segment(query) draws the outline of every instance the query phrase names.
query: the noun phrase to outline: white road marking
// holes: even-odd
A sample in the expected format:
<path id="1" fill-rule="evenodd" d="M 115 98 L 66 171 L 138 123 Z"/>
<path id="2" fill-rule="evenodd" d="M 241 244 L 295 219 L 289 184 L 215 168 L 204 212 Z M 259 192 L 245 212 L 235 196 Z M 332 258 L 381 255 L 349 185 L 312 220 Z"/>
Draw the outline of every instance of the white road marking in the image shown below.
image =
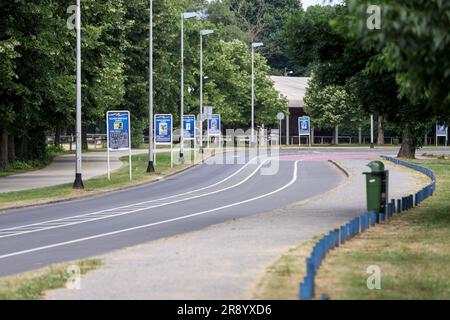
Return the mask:
<path id="1" fill-rule="evenodd" d="M 254 158 L 236 172 L 224 179 L 212 185 L 198 189 L 175 195 L 153 200 L 125 206 L 86 214 L 62 218 L 60 219 L 50 220 L 34 224 L 24 225 L 12 228 L 4 229 L 0 229 L 0 239 L 54 229 L 76 225 L 91 222 L 117 217 L 147 210 L 203 197 L 218 193 L 240 186 L 254 176 L 265 163 L 272 159 L 266 159 L 247 177 L 238 183 L 228 187 L 214 191 L 205 193 L 195 196 L 180 199 L 169 202 L 161 202 L 164 200 L 193 193 L 213 187 L 223 183 L 240 172 L 257 158 Z M 143 204 L 154 204 L 149 206 Z"/>
<path id="2" fill-rule="evenodd" d="M 54 244 L 21 251 L 11 253 L 0 256 L 0 261 L 7 258 L 26 254 L 64 246 L 105 237 L 143 229 L 172 222 L 183 220 L 190 218 L 207 214 L 213 212 L 218 211 L 247 203 L 267 197 L 280 192 L 284 190 L 293 184 L 297 181 L 298 164 L 300 161 L 296 160 L 294 166 L 293 177 L 291 181 L 285 185 L 271 192 L 249 199 L 237 202 L 227 205 L 216 208 L 203 211 L 179 217 L 130 228 L 123 229 L 111 232 L 96 235 L 77 239 L 58 243 Z"/>

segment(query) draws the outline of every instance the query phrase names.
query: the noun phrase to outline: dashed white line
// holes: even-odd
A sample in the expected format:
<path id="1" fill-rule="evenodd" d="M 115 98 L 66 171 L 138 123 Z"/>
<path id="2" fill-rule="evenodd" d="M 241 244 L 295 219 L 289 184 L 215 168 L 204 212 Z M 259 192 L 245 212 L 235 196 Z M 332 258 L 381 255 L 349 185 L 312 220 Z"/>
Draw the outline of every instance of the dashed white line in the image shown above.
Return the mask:
<path id="1" fill-rule="evenodd" d="M 207 214 L 213 212 L 255 201 L 278 193 L 284 190 L 296 182 L 297 180 L 298 165 L 299 161 L 295 161 L 294 168 L 293 177 L 291 181 L 285 185 L 271 192 L 249 199 L 237 202 L 216 208 L 203 211 L 179 217 L 134 227 L 96 235 L 77 239 L 34 248 L 26 250 L 11 253 L 0 256 L 0 260 L 12 257 L 26 254 L 68 245 L 115 235 L 147 228 L 172 222 L 183 220 L 190 218 Z"/>
<path id="2" fill-rule="evenodd" d="M 204 190 L 223 183 L 239 173 L 257 158 L 251 160 L 244 166 L 228 177 L 212 185 L 183 193 L 158 199 L 125 206 L 86 214 L 45 221 L 40 223 L 18 226 L 13 228 L 3 229 L 0 230 L 0 239 L 10 237 L 33 233 L 65 227 L 112 218 L 160 207 L 211 195 L 231 189 L 240 186 L 254 176 L 265 163 L 272 159 L 266 159 L 247 177 L 238 183 L 228 187 L 214 191 L 205 193 L 195 196 L 180 199 L 168 202 L 163 202 L 161 201 L 185 195 Z M 143 206 L 143 204 L 151 204 L 156 202 L 156 204 L 148 206 Z"/>

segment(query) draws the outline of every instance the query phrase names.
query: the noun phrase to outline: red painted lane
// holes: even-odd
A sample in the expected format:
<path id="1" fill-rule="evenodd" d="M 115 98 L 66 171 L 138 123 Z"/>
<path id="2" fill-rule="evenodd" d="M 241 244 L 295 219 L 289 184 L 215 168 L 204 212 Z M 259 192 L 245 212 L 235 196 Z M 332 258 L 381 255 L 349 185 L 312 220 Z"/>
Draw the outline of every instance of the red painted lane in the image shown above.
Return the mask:
<path id="1" fill-rule="evenodd" d="M 320 154 L 312 154 L 294 155 L 282 156 L 278 159 L 281 161 L 298 161 L 296 160 L 312 162 L 323 161 L 333 160 L 346 159 L 357 159 L 378 158 L 384 154 L 378 153 L 334 153 L 336 154 L 330 153 L 324 153 Z"/>

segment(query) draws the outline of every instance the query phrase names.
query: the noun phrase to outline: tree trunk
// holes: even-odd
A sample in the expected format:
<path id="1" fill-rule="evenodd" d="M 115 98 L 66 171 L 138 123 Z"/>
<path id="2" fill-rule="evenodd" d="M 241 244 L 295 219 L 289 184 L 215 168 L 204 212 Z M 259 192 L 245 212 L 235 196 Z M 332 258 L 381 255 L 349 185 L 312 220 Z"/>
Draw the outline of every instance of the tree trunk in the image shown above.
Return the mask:
<path id="1" fill-rule="evenodd" d="M 335 128 L 334 140 L 334 144 L 336 145 L 339 145 L 339 128 L 337 125 Z"/>
<path id="2" fill-rule="evenodd" d="M 5 128 L 1 128 L 3 129 L 0 129 L 0 168 L 5 168 L 8 164 L 8 134 Z"/>
<path id="3" fill-rule="evenodd" d="M 381 115 L 379 115 L 378 118 L 378 127 L 377 144 L 379 145 L 383 145 L 385 144 L 384 133 L 384 117 Z"/>
<path id="4" fill-rule="evenodd" d="M 87 127 L 83 126 L 82 127 L 82 136 L 81 134 L 82 140 L 82 150 L 87 151 L 88 149 L 87 132 Z"/>
<path id="5" fill-rule="evenodd" d="M 8 142 L 8 157 L 9 163 L 14 163 L 16 160 L 15 141 L 15 137 L 13 135 L 9 135 Z"/>
<path id="6" fill-rule="evenodd" d="M 362 129 L 360 126 L 358 129 L 358 141 L 359 145 L 362 145 Z"/>
<path id="7" fill-rule="evenodd" d="M 55 134 L 54 145 L 56 146 L 60 146 L 61 144 L 61 130 L 59 125 L 57 125 L 55 129 Z"/>
<path id="8" fill-rule="evenodd" d="M 398 154 L 399 159 L 400 158 L 415 159 L 416 147 L 414 143 L 413 139 L 411 139 L 409 133 L 407 129 L 404 129 L 402 135 L 402 142 L 400 150 Z"/>

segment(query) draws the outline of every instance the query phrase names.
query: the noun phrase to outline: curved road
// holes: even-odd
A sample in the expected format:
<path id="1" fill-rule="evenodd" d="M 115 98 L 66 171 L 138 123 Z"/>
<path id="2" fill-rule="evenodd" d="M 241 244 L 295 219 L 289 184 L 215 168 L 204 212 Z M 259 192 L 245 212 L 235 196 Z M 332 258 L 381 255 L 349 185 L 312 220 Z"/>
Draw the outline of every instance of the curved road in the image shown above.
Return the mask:
<path id="1" fill-rule="evenodd" d="M 7 212 L 0 215 L 0 276 L 36 269 L 55 263 L 85 258 L 105 253 L 114 250 L 199 229 L 226 221 L 273 210 L 304 199 L 324 193 L 334 188 L 344 181 L 343 175 L 332 165 L 327 162 L 328 159 L 378 157 L 381 152 L 317 151 L 283 151 L 280 155 L 266 156 L 247 155 L 243 153 L 231 154 L 227 161 L 233 164 L 220 164 L 220 156 L 194 168 L 156 183 L 86 199 Z"/>
<path id="2" fill-rule="evenodd" d="M 246 164 L 215 164 L 213 160 L 187 171 L 157 183 L 83 200 L 13 211 L 0 215 L 0 275 L 7 275 L 38 268 L 54 263 L 84 258 L 140 243 L 203 228 L 207 226 L 277 208 L 324 192 L 338 185 L 342 180 L 341 174 L 326 162 L 304 162 L 299 159 L 278 161 L 265 157 L 248 157 L 241 153 L 234 156 L 235 162 L 241 162 Z"/>

